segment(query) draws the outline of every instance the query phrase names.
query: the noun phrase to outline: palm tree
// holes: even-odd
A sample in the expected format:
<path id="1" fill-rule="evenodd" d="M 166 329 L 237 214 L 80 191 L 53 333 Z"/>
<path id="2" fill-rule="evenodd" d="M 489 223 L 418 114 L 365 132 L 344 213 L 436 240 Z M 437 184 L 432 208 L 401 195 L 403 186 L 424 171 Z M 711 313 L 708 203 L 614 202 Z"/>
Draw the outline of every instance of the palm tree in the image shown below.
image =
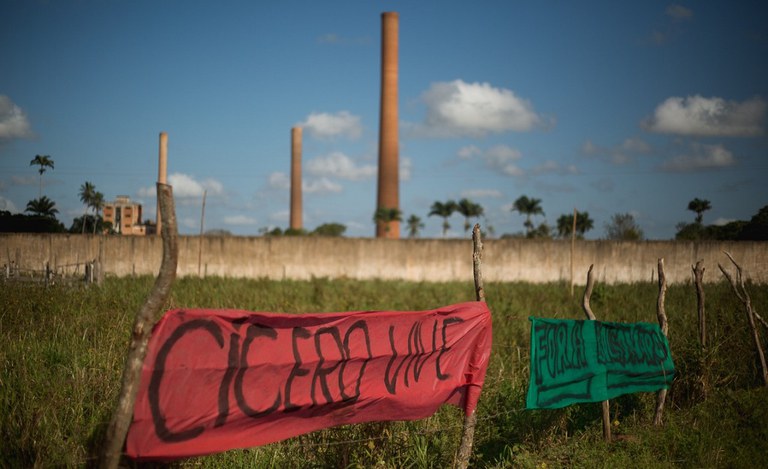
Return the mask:
<path id="1" fill-rule="evenodd" d="M 49 218 L 54 218 L 58 211 L 55 207 L 55 202 L 51 200 L 46 196 L 43 196 L 37 199 L 30 200 L 27 204 L 25 211 L 38 216 Z"/>
<path id="2" fill-rule="evenodd" d="M 412 214 L 407 221 L 409 237 L 414 238 L 418 236 L 419 232 L 426 225 L 422 222 L 421 218 L 414 214 Z"/>
<path id="3" fill-rule="evenodd" d="M 586 232 L 592 229 L 594 225 L 594 221 L 589 216 L 588 212 L 580 212 L 576 211 L 576 231 L 577 237 L 582 238 Z M 561 215 L 557 221 L 557 225 L 558 235 L 563 238 L 570 237 L 573 226 L 573 214 L 568 214 L 566 215 Z"/>
<path id="4" fill-rule="evenodd" d="M 104 194 L 96 190 L 93 194 L 90 204 L 90 207 L 94 209 L 95 217 L 93 227 L 93 234 L 95 234 L 97 225 L 99 225 L 100 211 L 105 206 Z"/>
<path id="5" fill-rule="evenodd" d="M 374 214 L 373 220 L 376 224 L 381 223 L 385 224 L 385 231 L 389 232 L 390 228 L 389 223 L 395 221 L 402 221 L 402 213 L 399 208 L 395 208 L 379 207 Z"/>
<path id="6" fill-rule="evenodd" d="M 448 218 L 457 210 L 457 205 L 455 201 L 450 200 L 444 203 L 438 201 L 434 202 L 432 206 L 428 215 L 429 216 L 435 215 L 443 218 L 443 237 L 445 237 L 450 226 L 448 222 Z"/>
<path id="7" fill-rule="evenodd" d="M 688 209 L 696 213 L 696 217 L 695 222 L 701 226 L 703 219 L 703 212 L 711 209 L 710 201 L 703 199 L 694 198 L 688 205 Z"/>
<path id="8" fill-rule="evenodd" d="M 527 235 L 531 234 L 534 226 L 531 220 L 531 215 L 545 215 L 540 205 L 541 201 L 540 199 L 532 198 L 529 199 L 527 196 L 523 195 L 516 200 L 513 205 L 512 211 L 517 211 L 521 214 L 526 216 L 526 221 L 523 223 L 527 231 Z"/>
<path id="9" fill-rule="evenodd" d="M 469 218 L 474 217 L 478 217 L 478 218 L 484 214 L 484 211 L 481 205 L 473 202 L 466 198 L 464 198 L 458 201 L 456 210 L 465 217 L 465 221 L 464 226 L 465 231 L 469 231 L 471 224 L 470 226 Z"/>
<path id="10" fill-rule="evenodd" d="M 95 193 L 96 192 L 95 187 L 91 182 L 87 181 L 80 186 L 79 195 L 81 202 L 85 205 L 85 209 L 83 217 L 82 230 L 82 234 L 84 234 L 88 209 L 91 208 L 91 204 Z"/>
<path id="11" fill-rule="evenodd" d="M 42 176 L 48 167 L 54 170 L 54 162 L 49 155 L 37 155 L 34 159 L 30 161 L 30 166 L 36 165 L 40 166 L 39 167 L 38 171 L 40 175 L 40 182 L 39 197 L 42 197 Z"/>

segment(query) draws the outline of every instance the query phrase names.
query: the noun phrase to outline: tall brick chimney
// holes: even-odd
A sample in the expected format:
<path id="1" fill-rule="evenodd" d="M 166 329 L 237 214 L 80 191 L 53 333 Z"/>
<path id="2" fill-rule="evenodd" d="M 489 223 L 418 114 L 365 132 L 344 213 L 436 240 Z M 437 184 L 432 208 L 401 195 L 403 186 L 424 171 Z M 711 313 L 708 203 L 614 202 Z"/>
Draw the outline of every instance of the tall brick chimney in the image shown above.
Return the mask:
<path id="1" fill-rule="evenodd" d="M 290 229 L 295 230 L 301 230 L 303 227 L 303 221 L 302 212 L 303 208 L 302 201 L 302 173 L 301 169 L 302 149 L 302 127 L 293 127 L 291 130 L 291 161 L 290 192 Z"/>
<path id="2" fill-rule="evenodd" d="M 398 125 L 398 43 L 399 17 L 397 12 L 383 12 L 382 17 L 382 38 L 380 114 L 379 145 L 378 178 L 378 191 L 376 208 L 399 209 L 399 148 Z M 376 237 L 395 238 L 400 238 L 400 224 L 397 220 L 388 223 L 376 222 Z"/>
<path id="3" fill-rule="evenodd" d="M 167 184 L 167 154 L 168 136 L 166 132 L 160 132 L 159 139 L 159 157 L 158 178 L 157 182 Z M 158 198 L 156 212 L 156 234 L 161 236 L 161 224 L 162 222 Z"/>

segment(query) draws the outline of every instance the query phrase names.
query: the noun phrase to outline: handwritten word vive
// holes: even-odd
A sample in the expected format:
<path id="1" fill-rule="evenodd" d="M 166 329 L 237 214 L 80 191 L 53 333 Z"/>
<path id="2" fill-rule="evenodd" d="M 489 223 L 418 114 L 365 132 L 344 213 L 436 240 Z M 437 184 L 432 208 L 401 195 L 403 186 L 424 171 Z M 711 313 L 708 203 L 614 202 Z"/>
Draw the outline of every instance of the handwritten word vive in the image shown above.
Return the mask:
<path id="1" fill-rule="evenodd" d="M 658 325 L 647 323 L 616 323 L 600 321 L 564 320 L 531 318 L 531 376 L 527 399 L 527 408 L 557 408 L 580 402 L 597 402 L 613 398 L 623 394 L 656 390 L 669 387 L 674 376 L 674 365 L 672 361 L 667 340 Z"/>
<path id="2" fill-rule="evenodd" d="M 484 303 L 470 302 L 428 311 L 408 312 L 363 312 L 298 315 L 259 313 L 231 310 L 176 310 L 167 312 L 152 332 L 126 448 L 128 455 L 140 459 L 171 459 L 265 444 L 326 427 L 377 420 L 407 420 L 427 417 L 445 403 L 462 406 L 468 414 L 475 408 L 490 355 L 491 335 L 490 313 Z"/>

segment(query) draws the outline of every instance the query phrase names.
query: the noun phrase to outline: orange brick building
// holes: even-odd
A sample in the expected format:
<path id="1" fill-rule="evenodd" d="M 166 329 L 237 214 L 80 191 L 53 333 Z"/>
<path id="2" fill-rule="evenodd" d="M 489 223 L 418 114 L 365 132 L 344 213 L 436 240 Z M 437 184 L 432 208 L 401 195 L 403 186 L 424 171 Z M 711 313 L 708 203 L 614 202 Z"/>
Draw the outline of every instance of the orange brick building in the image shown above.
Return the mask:
<path id="1" fill-rule="evenodd" d="M 105 205 L 103 211 L 103 218 L 105 222 L 111 222 L 115 233 L 126 235 L 137 235 L 142 236 L 147 234 L 146 230 L 146 226 L 142 224 L 142 205 L 133 203 L 128 196 L 118 195 L 116 200 Z"/>

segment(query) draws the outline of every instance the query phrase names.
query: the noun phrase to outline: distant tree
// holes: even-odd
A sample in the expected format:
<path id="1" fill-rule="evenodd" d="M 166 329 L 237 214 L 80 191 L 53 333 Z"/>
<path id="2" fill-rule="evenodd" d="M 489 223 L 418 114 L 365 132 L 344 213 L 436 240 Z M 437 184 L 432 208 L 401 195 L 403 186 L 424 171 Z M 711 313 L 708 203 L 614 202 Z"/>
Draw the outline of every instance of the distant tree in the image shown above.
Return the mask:
<path id="1" fill-rule="evenodd" d="M 57 233 L 66 231 L 64 226 L 56 218 L 37 215 L 13 214 L 8 211 L 0 210 L 0 232 L 19 233 L 48 233 L 53 232 Z"/>
<path id="2" fill-rule="evenodd" d="M 46 196 L 39 197 L 41 198 L 31 200 L 27 203 L 25 212 L 28 212 L 33 215 L 49 218 L 55 218 L 58 211 L 55 207 L 55 202 L 51 200 Z"/>
<path id="3" fill-rule="evenodd" d="M 232 236 L 232 235 L 231 231 L 224 229 L 210 229 L 205 232 L 206 237 L 207 236 Z"/>
<path id="4" fill-rule="evenodd" d="M 484 213 L 483 207 L 479 204 L 473 202 L 466 198 L 462 198 L 456 205 L 456 209 L 465 219 L 464 227 L 465 231 L 469 231 L 471 225 L 469 221 L 470 217 L 481 217 Z"/>
<path id="5" fill-rule="evenodd" d="M 548 239 L 552 237 L 552 229 L 546 222 L 542 222 L 539 226 L 527 233 L 526 238 L 539 238 Z"/>
<path id="6" fill-rule="evenodd" d="M 83 217 L 83 222 L 81 223 L 82 233 L 80 234 L 84 234 L 86 224 L 85 219 L 88 209 L 90 208 L 93 201 L 94 196 L 96 192 L 95 186 L 91 182 L 87 181 L 80 186 L 79 195 L 81 202 L 85 205 L 85 209 Z"/>
<path id="7" fill-rule="evenodd" d="M 523 195 L 516 200 L 513 205 L 512 211 L 517 211 L 522 215 L 526 215 L 526 220 L 523 225 L 526 227 L 527 233 L 530 236 L 534 228 L 534 226 L 531 220 L 531 216 L 536 215 L 544 215 L 544 211 L 541 207 L 541 199 L 529 198 L 527 196 Z"/>
<path id="8" fill-rule="evenodd" d="M 344 236 L 343 235 L 346 230 L 346 226 L 342 224 L 338 223 L 327 223 L 317 226 L 311 234 L 319 236 L 338 237 Z"/>
<path id="9" fill-rule="evenodd" d="M 743 240 L 747 240 L 764 241 L 768 240 L 768 205 L 761 208 L 742 229 L 738 236 L 738 239 Z"/>
<path id="10" fill-rule="evenodd" d="M 589 216 L 588 212 L 580 212 L 576 211 L 576 235 L 579 239 L 583 238 L 585 233 L 593 228 L 594 222 Z M 558 236 L 562 238 L 570 238 L 573 227 L 573 214 L 565 214 L 558 217 L 557 224 Z"/>
<path id="11" fill-rule="evenodd" d="M 435 215 L 443 218 L 442 233 L 443 237 L 445 237 L 450 226 L 448 219 L 457 209 L 457 205 L 455 201 L 450 200 L 444 203 L 438 201 L 434 202 L 430 209 L 428 216 L 432 216 Z"/>
<path id="12" fill-rule="evenodd" d="M 48 155 L 36 155 L 36 157 L 30 161 L 30 167 L 35 165 L 39 166 L 38 171 L 40 175 L 40 180 L 39 197 L 42 197 L 42 176 L 48 167 L 49 168 L 54 169 L 54 160 Z"/>
<path id="13" fill-rule="evenodd" d="M 375 212 L 373 218 L 374 223 L 378 224 L 382 222 L 386 226 L 385 230 L 388 231 L 390 230 L 389 223 L 395 221 L 402 221 L 402 213 L 399 208 L 379 207 Z"/>
<path id="14" fill-rule="evenodd" d="M 94 211 L 97 222 L 93 226 L 93 234 L 97 233 L 96 232 L 97 225 L 101 219 L 100 213 L 102 209 L 105 205 L 105 201 L 104 196 L 101 192 L 94 191 L 90 202 L 90 206 Z"/>
<path id="15" fill-rule="evenodd" d="M 302 228 L 297 229 L 295 228 L 286 228 L 282 233 L 282 235 L 287 236 L 304 236 L 308 234 L 306 230 Z M 280 235 L 278 227 L 269 234 L 276 235 Z"/>
<path id="16" fill-rule="evenodd" d="M 703 199 L 694 198 L 688 205 L 688 210 L 695 212 L 696 214 L 695 222 L 701 226 L 703 219 L 703 212 L 711 209 L 710 201 Z"/>
<path id="17" fill-rule="evenodd" d="M 421 229 L 423 229 L 425 225 L 422 221 L 421 218 L 414 214 L 412 214 L 406 221 L 408 229 L 409 237 L 413 238 L 417 237 Z"/>
<path id="18" fill-rule="evenodd" d="M 633 241 L 642 240 L 645 234 L 636 222 L 633 216 L 629 213 L 617 213 L 612 216 L 610 222 L 605 224 L 606 239 L 613 240 L 620 240 Z"/>

